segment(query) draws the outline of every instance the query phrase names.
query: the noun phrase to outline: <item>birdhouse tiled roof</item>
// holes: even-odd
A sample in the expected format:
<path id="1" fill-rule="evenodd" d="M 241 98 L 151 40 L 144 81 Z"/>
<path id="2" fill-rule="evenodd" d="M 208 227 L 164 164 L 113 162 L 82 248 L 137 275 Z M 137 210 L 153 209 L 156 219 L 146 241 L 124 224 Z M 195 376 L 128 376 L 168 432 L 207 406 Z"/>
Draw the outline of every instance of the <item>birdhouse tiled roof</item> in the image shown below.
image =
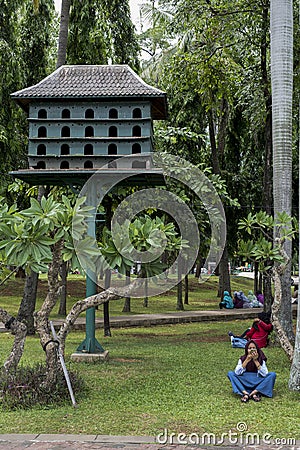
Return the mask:
<path id="1" fill-rule="evenodd" d="M 152 103 L 153 119 L 166 119 L 166 93 L 145 83 L 128 65 L 66 65 L 59 68 L 47 77 L 35 85 L 13 93 L 11 95 L 23 109 L 28 110 L 28 106 L 32 101 L 41 100 L 88 100 L 97 101 L 131 99 L 147 99 Z"/>

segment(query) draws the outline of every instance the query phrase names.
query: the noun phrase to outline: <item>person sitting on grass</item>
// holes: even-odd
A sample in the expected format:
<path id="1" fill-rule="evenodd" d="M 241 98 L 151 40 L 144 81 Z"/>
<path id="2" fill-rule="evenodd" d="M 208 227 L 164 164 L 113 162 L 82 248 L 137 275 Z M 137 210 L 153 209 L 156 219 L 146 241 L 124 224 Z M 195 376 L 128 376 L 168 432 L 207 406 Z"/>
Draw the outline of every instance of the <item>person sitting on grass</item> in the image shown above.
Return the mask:
<path id="1" fill-rule="evenodd" d="M 264 296 L 263 294 L 259 289 L 256 293 L 257 300 L 263 305 L 264 305 Z"/>
<path id="2" fill-rule="evenodd" d="M 238 291 L 240 292 L 235 291 L 234 293 L 234 297 L 233 301 L 234 305 L 234 308 L 250 308 L 250 302 L 248 298 L 246 296 L 243 291 Z"/>
<path id="3" fill-rule="evenodd" d="M 235 347 L 234 343 L 237 343 L 246 345 L 248 340 L 252 339 L 260 348 L 264 348 L 268 345 L 269 337 L 270 332 L 273 330 L 273 326 L 270 320 L 270 313 L 260 312 L 253 322 L 252 327 L 247 329 L 241 336 L 235 335 L 230 331 L 228 333 L 231 339 L 232 346 Z M 240 347 L 243 345 L 235 345 Z"/>
<path id="4" fill-rule="evenodd" d="M 247 298 L 248 297 L 250 303 L 250 307 L 255 308 L 259 307 L 263 307 L 263 304 L 259 302 L 257 298 L 254 294 L 252 290 L 249 290 L 248 294 Z"/>
<path id="5" fill-rule="evenodd" d="M 233 300 L 228 291 L 224 291 L 223 298 L 221 302 L 219 303 L 219 307 L 220 309 L 224 308 L 229 309 L 233 309 L 234 307 Z"/>
<path id="6" fill-rule="evenodd" d="M 273 397 L 273 392 L 276 376 L 276 372 L 268 372 L 266 364 L 267 359 L 262 351 L 252 339 L 245 345 L 245 353 L 238 361 L 238 363 L 234 371 L 229 371 L 227 375 L 232 385 L 233 392 L 241 396 L 241 400 L 244 404 L 251 399 L 257 402 L 261 401 L 261 396 Z"/>

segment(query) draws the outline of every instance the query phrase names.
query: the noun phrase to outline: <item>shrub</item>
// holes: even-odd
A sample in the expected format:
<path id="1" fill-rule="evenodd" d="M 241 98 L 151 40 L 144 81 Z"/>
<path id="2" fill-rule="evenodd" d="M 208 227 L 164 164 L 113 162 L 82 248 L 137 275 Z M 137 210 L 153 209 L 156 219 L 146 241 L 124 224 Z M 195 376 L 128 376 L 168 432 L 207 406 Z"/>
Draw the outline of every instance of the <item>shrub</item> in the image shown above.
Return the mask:
<path id="1" fill-rule="evenodd" d="M 44 382 L 46 374 L 46 365 L 39 364 L 32 367 L 28 367 L 18 368 L 13 378 L 8 379 L 4 373 L 0 373 L 0 404 L 3 410 L 13 410 L 19 408 L 29 408 L 37 405 L 44 406 L 54 404 L 60 404 L 70 401 L 70 397 L 66 382 L 64 377 L 63 372 L 59 372 L 56 383 L 50 387 L 45 387 Z M 86 389 L 83 379 L 75 372 L 69 372 L 69 375 L 73 391 L 81 395 Z"/>

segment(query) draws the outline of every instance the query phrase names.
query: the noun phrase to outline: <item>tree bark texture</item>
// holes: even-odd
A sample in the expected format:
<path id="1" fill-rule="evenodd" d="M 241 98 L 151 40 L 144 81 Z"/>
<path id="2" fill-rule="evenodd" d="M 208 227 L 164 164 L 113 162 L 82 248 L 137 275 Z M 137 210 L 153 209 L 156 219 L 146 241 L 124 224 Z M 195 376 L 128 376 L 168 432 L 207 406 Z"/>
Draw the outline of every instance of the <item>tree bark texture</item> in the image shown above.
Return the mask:
<path id="1" fill-rule="evenodd" d="M 126 297 L 124 303 L 123 309 L 122 312 L 130 312 L 131 310 L 131 301 L 130 297 Z M 129 285 L 130 283 L 130 270 L 126 270 L 126 285 Z"/>
<path id="2" fill-rule="evenodd" d="M 182 259 L 179 255 L 178 258 L 178 272 L 177 277 L 178 275 L 177 292 L 177 303 L 176 310 L 178 310 L 183 311 L 184 309 L 182 291 L 182 272 L 183 266 L 182 268 L 183 263 Z"/>
<path id="3" fill-rule="evenodd" d="M 273 153 L 273 180 L 274 214 L 275 218 L 278 213 L 285 212 L 291 216 L 292 190 L 292 110 L 293 88 L 293 4 L 292 0 L 271 0 L 271 71 L 272 93 L 272 131 Z M 290 279 L 291 273 L 289 264 L 281 275 L 282 300 L 279 313 L 279 318 L 289 339 L 293 339 L 292 315 L 292 311 L 290 295 Z M 291 241 L 285 241 L 285 251 L 290 261 L 291 258 Z"/>
<path id="4" fill-rule="evenodd" d="M 111 337 L 110 323 L 109 312 L 109 302 L 105 302 L 103 306 L 104 322 L 104 336 L 107 337 Z M 107 269 L 105 273 L 105 289 L 107 289 L 110 287 L 111 281 L 111 270 L 109 269 Z"/>
<path id="5" fill-rule="evenodd" d="M 214 174 L 220 174 L 220 160 L 224 153 L 226 133 L 226 129 L 228 121 L 228 104 L 226 99 L 222 99 L 220 110 L 221 119 L 220 120 L 218 135 L 218 146 L 216 142 L 215 125 L 214 120 L 213 113 L 210 109 L 208 113 L 209 132 L 212 155 L 212 162 L 213 170 Z M 218 295 L 219 297 L 223 294 L 224 290 L 231 292 L 228 255 L 227 244 L 225 244 L 224 250 L 219 264 L 216 270 L 219 274 L 219 284 Z"/>
<path id="6" fill-rule="evenodd" d="M 219 265 L 219 282 L 218 297 L 222 297 L 223 294 L 226 289 L 229 292 L 231 292 L 230 276 L 229 272 L 228 263 L 229 265 L 228 256 L 227 244 L 226 243 L 224 249 Z"/>
<path id="7" fill-rule="evenodd" d="M 263 285 L 264 303 L 264 311 L 267 312 L 271 312 L 273 300 L 272 287 L 272 279 L 271 275 L 270 270 L 268 272 L 263 274 L 263 281 L 262 279 Z M 269 265 L 267 260 L 265 265 Z"/>
<path id="8" fill-rule="evenodd" d="M 297 316 L 296 335 L 294 351 L 290 373 L 289 384 L 289 388 L 290 390 L 300 392 L 300 297 L 299 292 L 298 290 L 298 295 Z"/>
<path id="9" fill-rule="evenodd" d="M 0 321 L 4 323 L 6 328 L 11 331 L 14 335 L 14 342 L 9 356 L 6 360 L 2 369 L 8 377 L 13 375 L 16 369 L 23 354 L 25 341 L 26 337 L 27 331 L 26 325 L 16 319 L 6 311 L 0 308 Z"/>
<path id="10" fill-rule="evenodd" d="M 189 283 L 188 274 L 186 274 L 184 280 L 185 287 L 184 304 L 188 305 L 189 303 Z"/>
<path id="11" fill-rule="evenodd" d="M 25 323 L 27 330 L 28 335 L 35 335 L 34 317 L 34 313 L 36 304 L 36 300 L 38 280 L 39 274 L 32 271 L 26 276 L 23 297 L 20 305 L 17 317 L 18 321 Z"/>
<path id="12" fill-rule="evenodd" d="M 287 335 L 279 320 L 278 315 L 280 309 L 282 298 L 281 280 L 280 267 L 275 267 L 274 270 L 274 288 L 275 292 L 274 301 L 272 307 L 272 323 L 275 331 L 282 347 L 289 359 L 291 363 L 293 359 L 294 350 L 292 345 L 289 340 Z"/>
<path id="13" fill-rule="evenodd" d="M 65 64 L 66 64 L 67 47 L 68 37 L 69 19 L 71 0 L 62 0 L 61 9 L 60 24 L 58 44 L 57 61 L 56 68 L 58 68 Z"/>
<path id="14" fill-rule="evenodd" d="M 59 307 L 58 314 L 62 316 L 66 316 L 67 312 L 66 308 L 67 296 L 67 281 L 68 267 L 67 262 L 63 261 L 61 264 L 60 273 L 61 278 L 60 295 L 60 302 Z"/>
<path id="15" fill-rule="evenodd" d="M 265 140 L 264 163 L 263 188 L 263 197 L 262 201 L 263 207 L 267 214 L 272 215 L 273 213 L 273 180 L 272 173 L 273 169 L 272 146 L 272 97 L 269 88 L 269 80 L 268 59 L 267 55 L 269 50 L 268 37 L 270 31 L 269 18 L 269 4 L 266 2 L 263 9 L 262 20 L 261 49 L 261 76 L 266 113 L 264 134 Z"/>
<path id="16" fill-rule="evenodd" d="M 35 319 L 36 329 L 39 335 L 41 344 L 46 354 L 46 358 L 47 376 L 45 382 L 46 385 L 50 386 L 56 381 L 57 375 L 61 368 L 59 364 L 57 351 L 58 347 L 58 343 L 53 340 L 49 322 L 49 316 L 57 301 L 59 293 L 60 286 L 58 277 L 61 263 L 61 254 L 64 243 L 63 239 L 61 239 L 56 243 L 54 244 L 52 249 L 53 259 L 49 266 L 48 275 L 48 292 L 45 300 L 40 310 L 35 315 Z"/>
<path id="17" fill-rule="evenodd" d="M 145 278 L 144 287 L 144 298 L 143 305 L 144 307 L 148 307 L 148 280 L 149 279 Z"/>

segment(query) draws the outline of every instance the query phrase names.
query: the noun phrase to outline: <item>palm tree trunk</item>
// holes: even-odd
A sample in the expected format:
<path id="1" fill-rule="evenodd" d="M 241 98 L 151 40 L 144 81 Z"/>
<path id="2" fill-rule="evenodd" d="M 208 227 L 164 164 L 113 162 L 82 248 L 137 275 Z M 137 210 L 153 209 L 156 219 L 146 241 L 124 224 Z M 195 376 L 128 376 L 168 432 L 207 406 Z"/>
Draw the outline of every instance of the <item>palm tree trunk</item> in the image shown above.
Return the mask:
<path id="1" fill-rule="evenodd" d="M 273 180 L 274 212 L 275 218 L 278 213 L 285 212 L 291 216 L 292 182 L 292 105 L 293 83 L 293 4 L 292 0 L 271 0 L 271 70 L 272 92 L 272 126 L 273 148 Z M 279 319 L 287 336 L 292 342 L 293 338 L 291 295 L 290 292 L 290 280 L 291 270 L 289 263 L 281 276 L 282 298 L 282 302 L 279 314 Z M 285 241 L 285 251 L 289 258 L 291 258 L 291 242 Z M 274 230 L 275 234 L 278 230 Z"/>
<path id="2" fill-rule="evenodd" d="M 58 44 L 57 61 L 56 68 L 58 68 L 66 63 L 67 47 L 68 36 L 69 20 L 69 16 L 70 10 L 71 0 L 62 0 L 61 10 L 60 23 L 59 35 Z"/>

